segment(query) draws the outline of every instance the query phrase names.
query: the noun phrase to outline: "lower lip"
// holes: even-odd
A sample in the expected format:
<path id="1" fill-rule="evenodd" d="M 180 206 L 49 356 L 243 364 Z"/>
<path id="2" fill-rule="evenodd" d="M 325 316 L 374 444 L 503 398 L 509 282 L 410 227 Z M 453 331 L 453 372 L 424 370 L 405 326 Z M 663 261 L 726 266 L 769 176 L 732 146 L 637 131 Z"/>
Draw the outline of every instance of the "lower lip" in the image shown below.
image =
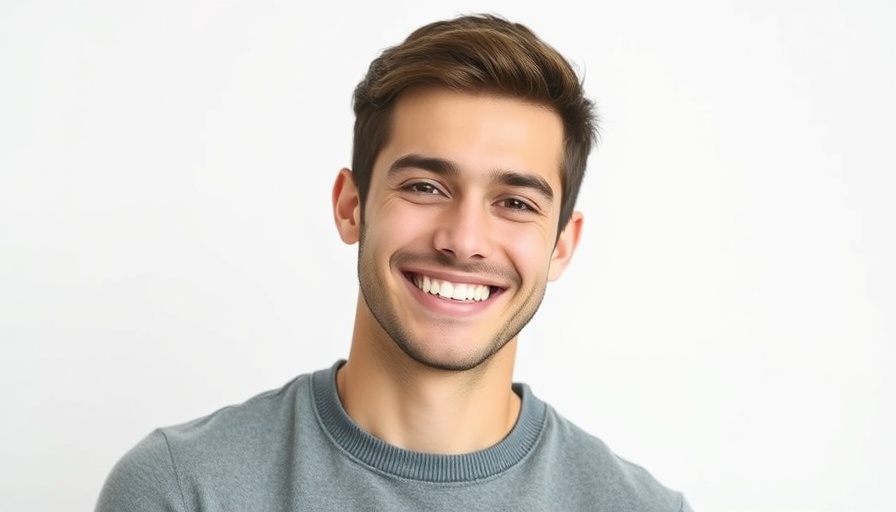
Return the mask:
<path id="1" fill-rule="evenodd" d="M 450 299 L 445 299 L 440 296 L 431 294 L 420 289 L 412 282 L 408 276 L 405 276 L 405 281 L 413 296 L 426 308 L 440 314 L 455 316 L 473 316 L 483 311 L 489 307 L 496 296 L 500 295 L 501 291 L 497 291 L 491 294 L 488 299 L 481 301 L 458 301 Z"/>

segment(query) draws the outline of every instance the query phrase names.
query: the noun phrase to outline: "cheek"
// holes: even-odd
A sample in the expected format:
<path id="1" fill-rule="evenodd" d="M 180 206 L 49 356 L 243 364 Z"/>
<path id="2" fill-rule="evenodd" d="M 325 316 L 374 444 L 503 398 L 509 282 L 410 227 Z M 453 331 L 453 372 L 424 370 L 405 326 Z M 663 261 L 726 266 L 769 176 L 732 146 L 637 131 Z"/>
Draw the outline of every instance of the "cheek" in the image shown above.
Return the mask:
<path id="1" fill-rule="evenodd" d="M 502 227 L 498 232 L 504 251 L 519 273 L 524 276 L 531 273 L 546 273 L 550 262 L 550 258 L 553 250 L 553 242 L 545 231 L 536 225 L 518 225 L 510 224 Z"/>
<path id="2" fill-rule="evenodd" d="M 416 240 L 423 238 L 426 234 L 431 232 L 436 222 L 435 209 L 420 208 L 402 201 L 392 201 L 384 203 L 374 214 L 367 216 L 371 233 L 378 239 L 377 244 L 396 248 L 412 244 Z"/>

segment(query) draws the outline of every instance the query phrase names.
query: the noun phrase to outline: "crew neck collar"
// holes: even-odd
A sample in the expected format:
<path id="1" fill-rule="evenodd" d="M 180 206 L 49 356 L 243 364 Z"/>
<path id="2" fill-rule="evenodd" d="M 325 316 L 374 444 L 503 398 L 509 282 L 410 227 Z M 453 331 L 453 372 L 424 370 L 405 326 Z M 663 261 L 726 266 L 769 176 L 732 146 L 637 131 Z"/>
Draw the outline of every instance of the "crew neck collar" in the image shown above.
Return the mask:
<path id="1" fill-rule="evenodd" d="M 488 478 L 507 470 L 524 459 L 533 449 L 542 431 L 545 419 L 546 405 L 535 397 L 527 385 L 513 383 L 513 389 L 521 398 L 520 413 L 516 423 L 508 435 L 494 446 L 478 451 L 465 454 L 451 455 L 433 454 L 410 451 L 389 444 L 364 431 L 346 413 L 339 399 L 336 386 L 336 372 L 345 361 L 339 361 L 330 368 L 315 372 L 312 376 L 312 391 L 316 414 L 322 428 L 329 438 L 350 456 L 365 464 L 382 472 L 408 479 L 439 483 L 466 482 Z"/>

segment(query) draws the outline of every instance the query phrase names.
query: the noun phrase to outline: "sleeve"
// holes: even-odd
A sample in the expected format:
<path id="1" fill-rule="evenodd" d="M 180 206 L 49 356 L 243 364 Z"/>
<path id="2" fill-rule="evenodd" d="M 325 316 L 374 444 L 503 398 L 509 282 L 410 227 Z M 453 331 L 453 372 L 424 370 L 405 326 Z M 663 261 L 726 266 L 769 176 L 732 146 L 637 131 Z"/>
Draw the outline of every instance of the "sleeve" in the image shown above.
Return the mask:
<path id="1" fill-rule="evenodd" d="M 185 512 L 186 508 L 167 440 L 162 431 L 156 430 L 144 439 L 122 457 L 113 468 L 106 480 L 96 505 L 95 512 Z"/>

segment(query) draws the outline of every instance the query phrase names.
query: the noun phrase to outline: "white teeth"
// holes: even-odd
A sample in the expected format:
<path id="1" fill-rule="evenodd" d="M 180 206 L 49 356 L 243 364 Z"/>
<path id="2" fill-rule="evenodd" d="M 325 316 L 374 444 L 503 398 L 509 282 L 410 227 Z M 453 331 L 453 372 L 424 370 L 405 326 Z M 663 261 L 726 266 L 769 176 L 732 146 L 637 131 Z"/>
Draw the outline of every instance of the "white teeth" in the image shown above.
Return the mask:
<path id="1" fill-rule="evenodd" d="M 482 301 L 487 299 L 490 294 L 489 286 L 472 284 L 456 283 L 434 279 L 424 275 L 415 274 L 412 280 L 417 287 L 426 293 L 439 296 L 445 299 L 450 299 L 460 301 Z"/>
<path id="2" fill-rule="evenodd" d="M 453 289 L 454 287 L 452 283 L 444 281 L 439 284 L 439 290 L 438 294 L 444 298 L 452 298 L 453 294 Z"/>

